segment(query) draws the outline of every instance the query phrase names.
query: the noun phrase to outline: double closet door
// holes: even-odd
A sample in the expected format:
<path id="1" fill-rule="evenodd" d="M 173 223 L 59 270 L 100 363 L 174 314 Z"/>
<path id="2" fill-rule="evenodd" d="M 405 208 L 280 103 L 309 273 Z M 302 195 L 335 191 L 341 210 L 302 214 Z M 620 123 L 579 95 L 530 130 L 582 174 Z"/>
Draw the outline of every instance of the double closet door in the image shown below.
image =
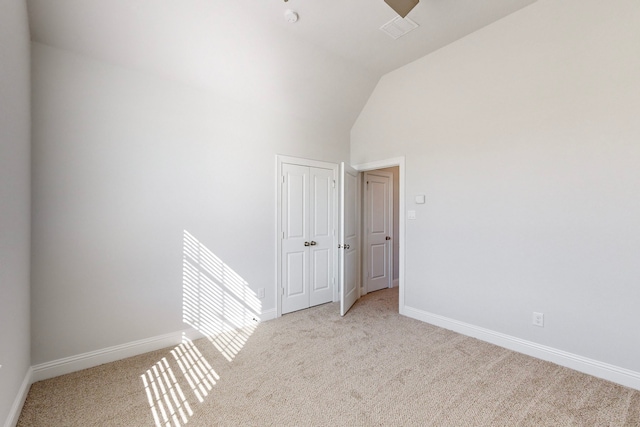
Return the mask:
<path id="1" fill-rule="evenodd" d="M 281 274 L 283 291 L 282 300 L 282 314 L 333 301 L 334 270 L 334 201 L 335 181 L 334 170 L 283 163 L 282 168 L 282 239 Z"/>

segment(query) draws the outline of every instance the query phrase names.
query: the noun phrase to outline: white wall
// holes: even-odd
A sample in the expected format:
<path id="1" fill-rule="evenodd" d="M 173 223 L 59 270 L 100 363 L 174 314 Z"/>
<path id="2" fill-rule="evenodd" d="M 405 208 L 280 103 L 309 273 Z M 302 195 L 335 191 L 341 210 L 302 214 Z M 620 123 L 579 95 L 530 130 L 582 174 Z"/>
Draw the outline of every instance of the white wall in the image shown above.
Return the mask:
<path id="1" fill-rule="evenodd" d="M 251 104 L 286 114 L 293 121 L 303 118 L 321 119 L 348 132 L 379 77 L 362 66 L 307 41 L 304 32 L 321 22 L 307 14 L 296 26 L 285 22 L 282 13 L 287 9 L 283 1 L 257 3 L 253 0 L 215 1 L 189 0 L 160 0 L 133 3 L 129 0 L 94 1 L 78 0 L 28 0 L 32 41 L 62 49 L 210 91 L 245 104 Z"/>
<path id="2" fill-rule="evenodd" d="M 0 5 L 0 366 L 0 424 L 8 423 L 14 401 L 20 398 L 20 391 L 30 366 L 29 250 L 30 244 L 30 138 L 29 35 L 25 1 L 1 0 Z"/>
<path id="3" fill-rule="evenodd" d="M 406 222 L 406 303 L 414 308 L 624 368 L 640 373 L 640 342 L 636 326 L 640 323 L 640 261 L 640 196 L 640 78 L 640 3 L 627 0 L 606 1 L 540 1 L 449 46 L 389 74 L 382 78 L 352 130 L 351 162 L 355 164 L 406 155 L 407 209 L 417 210 L 417 220 Z M 533 311 L 545 313 L 545 328 L 531 326 Z M 413 195 L 426 194 L 426 205 L 414 205 Z"/>
<path id="4" fill-rule="evenodd" d="M 36 43 L 32 45 L 34 107 L 33 118 L 34 211 L 33 216 L 33 364 L 38 364 L 184 329 L 182 321 L 182 296 L 183 230 L 191 234 L 246 281 L 251 289 L 265 288 L 266 296 L 261 302 L 263 311 L 275 310 L 275 154 L 282 154 L 336 162 L 348 157 L 349 132 L 344 126 L 283 114 L 143 72 L 126 69 Z"/>

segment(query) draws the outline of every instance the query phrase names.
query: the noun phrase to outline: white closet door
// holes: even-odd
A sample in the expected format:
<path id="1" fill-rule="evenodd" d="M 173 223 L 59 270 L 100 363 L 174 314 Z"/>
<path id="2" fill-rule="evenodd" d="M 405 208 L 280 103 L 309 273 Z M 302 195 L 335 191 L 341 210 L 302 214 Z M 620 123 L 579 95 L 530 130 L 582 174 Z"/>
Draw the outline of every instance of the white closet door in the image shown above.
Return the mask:
<path id="1" fill-rule="evenodd" d="M 309 228 L 310 244 L 309 248 L 310 258 L 310 306 L 331 302 L 333 298 L 333 215 L 333 190 L 334 182 L 333 171 L 328 169 L 310 168 L 310 209 Z"/>
<path id="2" fill-rule="evenodd" d="M 282 194 L 282 229 L 284 234 L 282 244 L 282 285 L 284 290 L 282 297 L 282 313 L 287 313 L 309 307 L 309 251 L 306 245 L 309 241 L 309 168 L 297 165 L 283 164 L 282 171 L 284 179 Z"/>
<path id="3" fill-rule="evenodd" d="M 289 164 L 282 164 L 283 179 L 282 202 L 282 225 L 283 235 L 281 261 L 283 294 L 282 299 L 282 314 L 333 301 L 333 273 L 334 251 L 333 244 L 334 222 L 333 218 L 334 178 L 334 170 Z"/>

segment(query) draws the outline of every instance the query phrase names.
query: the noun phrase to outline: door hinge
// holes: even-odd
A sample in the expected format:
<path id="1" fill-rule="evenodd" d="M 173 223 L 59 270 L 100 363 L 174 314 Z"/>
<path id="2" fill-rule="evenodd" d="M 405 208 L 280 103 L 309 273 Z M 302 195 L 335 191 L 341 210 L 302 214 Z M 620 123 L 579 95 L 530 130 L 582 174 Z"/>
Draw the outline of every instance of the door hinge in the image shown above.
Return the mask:
<path id="1" fill-rule="evenodd" d="M 336 182 L 334 179 L 332 182 L 332 188 L 335 188 L 336 184 Z"/>
<path id="2" fill-rule="evenodd" d="M 285 232 L 282 232 L 282 239 L 285 239 Z"/>
<path id="3" fill-rule="evenodd" d="M 282 289 L 282 295 L 284 296 L 285 295 L 285 291 L 284 287 L 280 288 Z"/>
<path id="4" fill-rule="evenodd" d="M 284 185 L 285 181 L 285 177 L 286 176 L 282 175 L 282 182 Z"/>

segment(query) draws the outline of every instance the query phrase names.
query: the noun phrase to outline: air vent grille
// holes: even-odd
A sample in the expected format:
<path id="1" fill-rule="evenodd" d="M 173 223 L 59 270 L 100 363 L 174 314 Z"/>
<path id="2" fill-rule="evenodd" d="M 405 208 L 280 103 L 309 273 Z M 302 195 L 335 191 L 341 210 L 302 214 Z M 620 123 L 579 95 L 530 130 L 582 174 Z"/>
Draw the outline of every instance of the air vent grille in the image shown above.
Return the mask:
<path id="1" fill-rule="evenodd" d="M 420 26 L 409 18 L 401 18 L 400 16 L 396 16 L 395 18 L 383 25 L 380 29 L 382 31 L 393 39 L 397 39 L 405 35 Z"/>

